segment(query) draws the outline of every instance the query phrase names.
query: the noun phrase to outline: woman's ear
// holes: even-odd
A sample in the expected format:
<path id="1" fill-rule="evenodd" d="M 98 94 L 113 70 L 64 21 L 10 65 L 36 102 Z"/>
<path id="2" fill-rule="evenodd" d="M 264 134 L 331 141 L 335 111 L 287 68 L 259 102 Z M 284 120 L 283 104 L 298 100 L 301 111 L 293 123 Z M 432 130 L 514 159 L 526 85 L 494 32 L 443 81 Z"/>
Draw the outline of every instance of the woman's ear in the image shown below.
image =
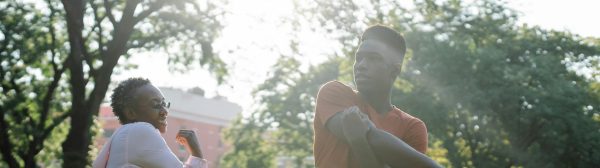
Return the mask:
<path id="1" fill-rule="evenodd" d="M 130 122 L 138 120 L 137 119 L 137 114 L 136 114 L 134 109 L 132 108 L 134 107 L 128 106 L 124 108 L 124 114 L 126 118 L 126 120 Z"/>

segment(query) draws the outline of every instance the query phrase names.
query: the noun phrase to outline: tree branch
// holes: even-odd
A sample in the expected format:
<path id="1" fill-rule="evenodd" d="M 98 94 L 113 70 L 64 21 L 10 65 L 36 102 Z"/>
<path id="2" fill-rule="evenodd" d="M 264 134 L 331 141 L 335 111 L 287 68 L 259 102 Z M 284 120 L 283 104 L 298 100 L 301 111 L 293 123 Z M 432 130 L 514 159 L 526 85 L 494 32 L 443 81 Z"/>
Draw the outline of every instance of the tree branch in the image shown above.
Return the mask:
<path id="1" fill-rule="evenodd" d="M 46 119 L 49 114 L 50 104 L 51 101 L 55 91 L 57 87 L 65 68 L 59 68 L 55 61 L 56 54 L 55 49 L 57 48 L 53 48 L 52 50 L 51 48 L 51 60 L 50 60 L 52 68 L 54 71 L 53 80 L 48 87 L 49 88 L 44 97 L 42 101 L 42 105 L 41 116 L 40 121 L 38 125 L 38 130 L 42 130 Z M 49 26 L 50 33 L 51 37 L 51 46 L 55 47 L 56 45 L 56 40 L 55 29 L 51 22 Z M 48 3 L 50 7 L 50 18 L 53 19 L 56 12 L 56 11 L 49 1 Z"/>
<path id="2" fill-rule="evenodd" d="M 102 1 L 104 2 L 104 6 L 106 11 L 104 12 L 106 12 L 106 16 L 108 16 L 110 22 L 112 23 L 113 27 L 116 27 L 117 23 L 118 24 L 112 13 L 112 4 L 107 0 Z"/>
<path id="3" fill-rule="evenodd" d="M 100 67 L 100 70 L 103 74 L 106 71 L 111 70 L 116 64 L 118 60 L 119 56 L 126 52 L 126 44 L 130 37 L 132 32 L 135 25 L 133 21 L 134 17 L 134 12 L 137 6 L 140 2 L 140 0 L 127 0 L 126 4 L 120 21 L 113 31 L 113 37 L 109 43 L 108 41 L 108 46 L 106 52 L 102 56 L 102 67 Z M 110 76 L 112 74 L 108 73 L 110 74 L 105 74 Z"/>
<path id="4" fill-rule="evenodd" d="M 134 24 L 136 24 L 142 20 L 146 18 L 153 13 L 157 11 L 161 8 L 163 7 L 164 1 L 156 1 L 158 2 L 151 3 L 149 9 L 143 11 L 134 18 Z"/>
<path id="5" fill-rule="evenodd" d="M 71 112 L 72 111 L 68 111 L 62 114 L 58 117 L 53 120 L 52 124 L 47 127 L 43 130 L 43 132 L 41 136 L 41 139 L 45 139 L 49 136 L 53 129 L 63 122 L 66 119 L 70 116 Z M 38 144 L 41 146 L 37 146 L 35 147 L 41 150 L 41 149 L 43 146 L 43 144 Z"/>
<path id="6" fill-rule="evenodd" d="M 92 8 L 94 12 L 94 16 L 96 21 L 96 23 L 98 26 L 99 24 L 97 33 L 98 39 L 98 51 L 101 56 L 104 51 L 104 44 L 103 39 L 104 36 L 102 35 L 103 29 L 101 25 L 101 22 L 106 18 L 108 14 L 105 15 L 100 18 L 99 15 L 98 10 L 98 6 L 97 6 L 93 3 L 91 3 Z"/>
<path id="7" fill-rule="evenodd" d="M 101 17 L 98 15 L 100 15 L 98 9 L 99 8 L 95 3 L 91 2 L 90 1 L 90 5 L 92 9 L 93 10 L 95 23 L 92 29 L 89 34 L 85 37 L 84 41 L 88 40 L 92 33 L 96 32 L 96 34 L 98 37 L 98 49 L 102 54 L 104 48 L 103 37 L 102 33 L 103 31 L 101 24 L 104 19 L 108 16 L 108 11 L 107 14 Z M 86 49 L 85 51 L 84 49 L 84 55 L 85 61 L 88 66 L 90 70 L 90 73 L 89 71 L 91 77 L 95 77 L 97 74 L 97 70 L 94 66 L 94 62 L 92 58 L 92 54 Z M 95 31 L 97 27 L 98 31 Z M 85 46 L 82 47 L 85 48 Z"/>
<path id="8" fill-rule="evenodd" d="M 90 33 L 85 37 L 86 39 L 90 37 L 97 28 L 101 28 L 101 22 L 108 16 L 106 15 L 99 17 L 100 13 L 99 15 L 98 8 L 99 8 L 96 4 L 91 1 L 89 3 L 93 11 L 94 15 L 94 19 L 96 23 L 94 25 L 90 31 Z"/>
<path id="9" fill-rule="evenodd" d="M 141 0 L 127 0 L 125 6 L 122 16 L 120 21 L 113 31 L 113 37 L 108 44 L 106 51 L 101 55 L 102 63 L 101 67 L 99 69 L 99 75 L 94 77 L 95 85 L 88 97 L 86 102 L 87 111 L 91 113 L 97 112 L 100 104 L 102 100 L 110 82 L 110 76 L 112 75 L 112 71 L 118 62 L 119 57 L 124 54 L 127 50 L 126 45 L 133 31 L 135 25 L 134 18 L 134 14 L 137 7 Z M 96 114 L 89 114 L 90 118 L 87 118 L 91 120 L 91 116 Z"/>
<path id="10" fill-rule="evenodd" d="M 89 68 L 89 72 L 90 76 L 89 75 L 88 79 L 84 79 L 83 84 L 83 86 L 86 86 L 89 80 L 89 78 L 93 78 L 97 75 L 97 71 L 93 66 L 93 62 L 91 56 L 88 51 L 86 47 L 85 48 L 85 43 L 81 43 L 82 47 L 82 53 L 84 57 L 84 61 L 85 61 Z M 85 39 L 82 41 L 86 41 Z"/>
<path id="11" fill-rule="evenodd" d="M 21 158 L 25 158 L 26 157 L 26 153 L 24 152 L 22 151 L 24 150 L 21 150 L 14 153 L 18 153 L 16 154 Z"/>
<path id="12" fill-rule="evenodd" d="M 138 39 L 137 42 L 138 42 L 137 44 L 133 44 L 129 43 L 127 49 L 138 48 L 144 47 L 147 44 L 153 42 L 155 42 L 166 37 L 168 37 L 167 33 L 163 34 L 162 33 L 157 35 L 155 34 L 154 34 L 150 36 Z"/>
<path id="13" fill-rule="evenodd" d="M 120 25 L 125 23 L 126 24 L 131 24 L 135 25 L 135 22 L 132 22 L 135 17 L 134 16 L 135 11 L 139 3 L 141 3 L 141 0 L 127 0 L 126 3 L 122 13 L 121 19 L 119 22 Z"/>

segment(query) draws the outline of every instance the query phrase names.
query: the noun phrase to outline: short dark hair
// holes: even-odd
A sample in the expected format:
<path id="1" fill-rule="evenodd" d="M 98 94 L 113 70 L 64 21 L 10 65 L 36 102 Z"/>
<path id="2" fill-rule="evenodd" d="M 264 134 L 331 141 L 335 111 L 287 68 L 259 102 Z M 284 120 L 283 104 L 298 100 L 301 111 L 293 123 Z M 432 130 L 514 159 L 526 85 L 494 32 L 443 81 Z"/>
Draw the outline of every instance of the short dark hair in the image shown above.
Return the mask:
<path id="1" fill-rule="evenodd" d="M 375 39 L 384 43 L 388 45 L 400 53 L 402 57 L 404 57 L 406 50 L 405 40 L 404 40 L 403 36 L 391 28 L 386 26 L 380 25 L 373 25 L 375 26 L 371 26 L 365 30 L 361 37 L 361 41 L 364 41 L 368 39 Z"/>
<path id="2" fill-rule="evenodd" d="M 130 105 L 132 99 L 137 88 L 139 88 L 147 84 L 151 84 L 149 80 L 145 78 L 141 78 L 130 78 L 126 80 L 119 83 L 117 87 L 113 91 L 111 98 L 111 105 L 113 112 L 118 118 L 121 124 L 125 124 L 131 122 L 126 117 L 124 113 L 125 108 Z"/>

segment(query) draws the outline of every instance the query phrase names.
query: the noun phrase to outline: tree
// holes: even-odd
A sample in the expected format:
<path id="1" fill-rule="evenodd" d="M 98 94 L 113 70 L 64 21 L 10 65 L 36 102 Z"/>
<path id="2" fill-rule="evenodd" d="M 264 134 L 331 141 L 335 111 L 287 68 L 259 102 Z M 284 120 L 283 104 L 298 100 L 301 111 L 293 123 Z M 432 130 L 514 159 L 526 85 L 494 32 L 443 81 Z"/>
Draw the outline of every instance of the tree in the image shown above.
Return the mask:
<path id="1" fill-rule="evenodd" d="M 213 52 L 211 43 L 218 34 L 221 26 L 217 19 L 224 13 L 219 9 L 220 1 L 192 1 L 186 0 L 164 1 L 156 0 L 144 1 L 138 0 L 116 1 L 65 1 L 61 4 L 51 1 L 28 3 L 12 1 L 2 2 L 2 22 L 3 39 L 2 58 L 2 91 L 8 93 L 1 98 L 3 113 L 0 131 L 6 136 L 2 136 L 2 157 L 10 167 L 21 167 L 23 161 L 26 168 L 35 166 L 34 156 L 39 153 L 46 139 L 51 131 L 65 119 L 69 125 L 68 135 L 62 145 L 64 167 L 83 167 L 88 164 L 88 153 L 92 136 L 90 128 L 108 89 L 113 71 L 122 68 L 118 63 L 121 58 L 126 59 L 136 52 L 147 51 L 163 51 L 169 53 L 169 63 L 177 70 L 185 70 L 191 64 L 207 65 L 221 83 L 227 72 L 223 62 Z M 29 139 L 29 146 L 22 145 L 16 138 Z M 24 124 L 22 130 L 9 124 Z M 15 156 L 14 151 L 22 151 L 21 147 L 26 147 L 27 152 L 19 152 Z M 42 71 L 41 75 L 37 75 L 32 71 Z M 59 96 L 54 96 L 54 92 L 59 92 Z M 24 80 L 32 85 L 26 86 Z M 41 94 L 38 98 L 35 93 Z"/>
<path id="2" fill-rule="evenodd" d="M 351 59 L 361 31 L 369 24 L 379 23 L 391 26 L 404 34 L 409 48 L 401 75 L 394 88 L 392 102 L 405 111 L 422 119 L 427 125 L 430 134 L 429 155 L 434 155 L 438 161 L 450 167 L 588 167 L 600 164 L 598 142 L 594 140 L 600 138 L 598 115 L 597 81 L 591 81 L 574 72 L 572 64 L 593 58 L 600 53 L 598 44 L 567 32 L 551 31 L 525 25 L 516 25 L 517 15 L 501 2 L 485 1 L 469 4 L 454 0 L 448 1 L 414 1 L 414 8 L 404 8 L 395 1 L 378 0 L 366 4 L 356 1 L 318 1 L 299 8 L 300 14 L 320 24 L 324 35 L 337 39 L 344 48 L 335 54 L 340 56 L 335 67 L 329 62 L 315 68 L 338 68 L 338 75 L 330 78 L 347 82 L 351 81 Z M 296 72 L 287 68 L 298 68 L 293 66 L 274 66 L 273 72 L 285 70 L 283 75 L 273 75 L 257 93 L 270 93 L 265 95 L 258 94 L 264 107 L 250 115 L 258 125 L 267 125 L 267 132 L 308 132 L 311 127 L 286 126 L 285 121 L 313 121 L 296 114 L 313 109 L 312 104 L 300 110 L 291 110 L 287 108 L 302 107 L 304 103 L 313 103 L 316 90 L 321 83 L 305 83 L 312 79 L 314 71 Z M 302 149 L 312 149 L 311 143 L 279 143 L 266 141 L 267 145 L 284 154 L 287 148 Z M 290 138 L 295 142 L 310 142 L 313 136 L 294 136 L 288 133 L 282 139 Z M 281 101 L 295 98 L 302 98 L 297 101 Z M 245 151 L 234 149 L 238 154 Z M 587 64 L 594 68 L 598 64 Z M 245 127 L 235 125 L 233 129 Z M 295 92 L 301 89 L 308 92 Z M 307 116 L 315 115 L 308 111 Z"/>
<path id="3" fill-rule="evenodd" d="M 203 4 L 193 1 L 180 0 L 176 1 L 143 1 L 139 0 L 119 1 L 66 1 L 61 1 L 64 7 L 69 39 L 70 52 L 67 60 L 70 78 L 72 107 L 71 108 L 71 126 L 67 138 L 63 144 L 65 167 L 81 167 L 87 163 L 86 159 L 91 139 L 89 129 L 92 123 L 92 116 L 96 115 L 110 83 L 110 77 L 119 59 L 131 49 L 156 49 L 162 47 L 167 48 L 169 43 L 179 44 L 182 52 L 173 54 L 178 58 L 186 60 L 178 61 L 186 65 L 197 59 L 201 65 L 211 63 L 210 69 L 217 70 L 217 74 L 221 75 L 224 70 L 219 59 L 214 57 L 210 43 L 217 33 L 219 25 L 216 17 L 220 14 L 211 1 Z M 91 25 L 85 27 L 84 18 L 94 19 Z M 202 53 L 199 60 L 197 53 Z M 121 14 L 120 18 L 114 14 Z M 88 87 L 88 81 L 92 86 Z"/>
<path id="4" fill-rule="evenodd" d="M 507 167 L 511 166 L 542 167 L 554 166 L 561 167 L 585 167 L 598 164 L 597 151 L 587 148 L 600 144 L 590 140 L 599 137 L 599 124 L 590 119 L 594 112 L 591 108 L 599 105 L 588 90 L 588 81 L 568 70 L 568 59 L 576 54 L 581 59 L 600 53 L 597 47 L 583 43 L 581 38 L 569 33 L 543 30 L 537 27 L 515 26 L 516 17 L 510 10 L 500 4 L 486 2 L 470 5 L 450 1 L 442 4 L 424 4 L 429 11 L 425 22 L 431 23 L 432 31 L 407 34 L 413 58 L 404 76 L 414 87 L 412 91 L 401 92 L 395 102 L 430 123 L 437 123 L 429 126 L 433 135 L 443 135 L 444 147 L 451 153 L 458 153 L 449 157 L 454 167 Z M 471 5 L 478 9 L 473 13 L 465 12 Z"/>
<path id="5" fill-rule="evenodd" d="M 252 118 L 246 119 L 238 118 L 234 123 L 232 128 L 228 128 L 223 134 L 226 140 L 232 144 L 233 144 L 233 150 L 223 156 L 220 166 L 225 167 L 249 168 L 256 167 L 274 167 L 274 159 L 276 156 L 276 152 L 268 142 L 273 139 L 265 134 L 265 127 Z"/>
<path id="6" fill-rule="evenodd" d="M 233 144 L 233 150 L 224 157 L 223 167 L 274 167 L 273 163 L 276 156 L 285 156 L 292 159 L 297 168 L 306 163 L 305 159 L 312 155 L 313 132 L 312 123 L 315 96 L 321 84 L 327 81 L 334 79 L 338 76 L 338 61 L 330 61 L 324 66 L 310 68 L 307 74 L 299 70 L 300 62 L 292 57 L 281 57 L 274 66 L 274 70 L 269 79 L 259 86 L 253 93 L 261 103 L 261 107 L 248 118 L 238 118 L 231 128 L 226 131 L 225 138 Z M 269 157 L 261 157 L 268 154 Z"/>
<path id="7" fill-rule="evenodd" d="M 62 124 L 69 114 L 67 106 L 64 102 L 68 101 L 67 95 L 62 93 L 68 89 L 63 79 L 65 68 L 62 64 L 66 51 L 61 45 L 66 40 L 54 26 L 58 24 L 57 17 L 63 13 L 56 9 L 54 5 L 50 5 L 48 11 L 43 12 L 35 9 L 34 4 L 24 4 L 13 1 L 0 2 L 0 26 L 2 43 L 0 45 L 0 76 L 2 80 L 0 89 L 3 93 L 0 97 L 0 134 L 0 141 L 2 160 L 9 167 L 36 167 L 36 156 L 42 152 L 42 157 L 47 157 L 59 151 L 58 142 L 62 141 L 66 124 Z M 45 140 L 50 142 L 45 144 Z"/>

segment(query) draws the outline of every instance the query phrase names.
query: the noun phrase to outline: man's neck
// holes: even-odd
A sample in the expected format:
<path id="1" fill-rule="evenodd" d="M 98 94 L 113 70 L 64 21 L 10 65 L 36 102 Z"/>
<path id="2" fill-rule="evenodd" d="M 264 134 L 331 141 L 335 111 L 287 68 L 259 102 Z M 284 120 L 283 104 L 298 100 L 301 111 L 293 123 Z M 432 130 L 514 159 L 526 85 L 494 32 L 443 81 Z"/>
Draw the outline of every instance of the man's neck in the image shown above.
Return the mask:
<path id="1" fill-rule="evenodd" d="M 390 101 L 389 91 L 388 93 L 377 93 L 379 94 L 371 93 L 362 93 L 358 92 L 362 100 L 366 102 L 374 109 L 375 109 L 378 114 L 385 114 L 393 109 Z"/>

